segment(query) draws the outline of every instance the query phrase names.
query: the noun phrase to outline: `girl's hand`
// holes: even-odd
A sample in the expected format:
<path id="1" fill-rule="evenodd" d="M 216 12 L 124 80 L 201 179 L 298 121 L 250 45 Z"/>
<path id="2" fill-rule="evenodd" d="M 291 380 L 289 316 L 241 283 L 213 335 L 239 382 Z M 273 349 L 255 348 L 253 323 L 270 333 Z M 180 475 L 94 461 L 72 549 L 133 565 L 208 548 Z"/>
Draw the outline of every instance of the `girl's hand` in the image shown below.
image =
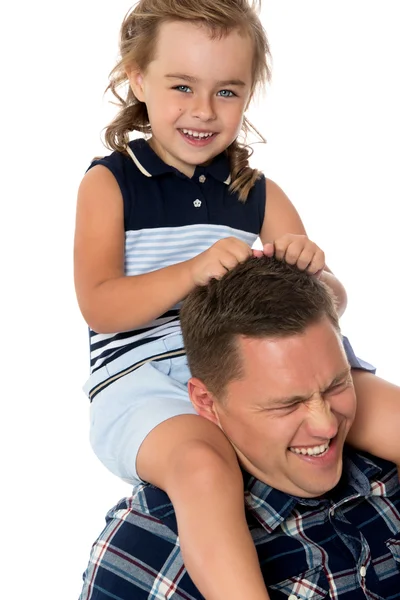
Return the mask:
<path id="1" fill-rule="evenodd" d="M 323 251 L 305 235 L 286 234 L 273 242 L 265 244 L 262 250 L 266 256 L 274 256 L 279 260 L 283 260 L 289 264 L 295 265 L 301 270 L 305 270 L 311 274 L 319 277 L 323 272 L 325 265 L 325 256 Z"/>
<path id="2" fill-rule="evenodd" d="M 232 269 L 238 264 L 244 261 L 254 254 L 252 249 L 243 241 L 233 237 L 228 237 L 218 241 L 207 250 L 198 255 L 189 261 L 193 282 L 197 286 L 205 285 L 212 279 L 219 279 L 228 271 Z"/>

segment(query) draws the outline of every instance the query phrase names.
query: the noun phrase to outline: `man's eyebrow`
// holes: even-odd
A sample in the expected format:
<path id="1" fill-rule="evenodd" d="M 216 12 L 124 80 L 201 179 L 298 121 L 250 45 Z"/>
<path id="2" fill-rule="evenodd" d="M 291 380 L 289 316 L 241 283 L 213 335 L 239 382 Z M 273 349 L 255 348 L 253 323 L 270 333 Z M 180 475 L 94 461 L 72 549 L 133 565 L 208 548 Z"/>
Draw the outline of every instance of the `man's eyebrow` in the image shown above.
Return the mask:
<path id="1" fill-rule="evenodd" d="M 298 403 L 303 402 L 309 399 L 311 397 L 309 396 L 304 396 L 296 395 L 298 396 L 284 397 L 280 398 L 276 398 L 268 400 L 268 408 L 273 408 L 277 406 L 284 406 Z"/>
<path id="2" fill-rule="evenodd" d="M 343 371 L 336 375 L 329 385 L 323 390 L 322 389 L 322 393 L 325 393 L 341 383 L 343 383 L 349 378 L 351 370 L 350 366 L 347 366 Z"/>
<path id="3" fill-rule="evenodd" d="M 190 82 L 191 83 L 198 83 L 198 79 L 192 76 L 184 74 L 178 73 L 170 74 L 165 75 L 166 78 L 173 79 L 178 79 Z M 228 80 L 224 80 L 216 82 L 216 86 L 227 86 L 229 85 L 234 86 L 238 86 L 242 87 L 246 86 L 246 83 L 239 79 L 232 79 Z"/>
<path id="4" fill-rule="evenodd" d="M 287 397 L 270 399 L 268 403 L 270 407 L 281 406 L 285 406 L 293 404 L 307 401 L 312 396 L 305 396 L 297 395 L 295 396 Z M 328 392 L 338 385 L 345 382 L 348 378 L 350 374 L 350 368 L 348 365 L 342 372 L 338 373 L 326 387 L 322 391 L 321 389 L 321 394 L 324 394 Z"/>

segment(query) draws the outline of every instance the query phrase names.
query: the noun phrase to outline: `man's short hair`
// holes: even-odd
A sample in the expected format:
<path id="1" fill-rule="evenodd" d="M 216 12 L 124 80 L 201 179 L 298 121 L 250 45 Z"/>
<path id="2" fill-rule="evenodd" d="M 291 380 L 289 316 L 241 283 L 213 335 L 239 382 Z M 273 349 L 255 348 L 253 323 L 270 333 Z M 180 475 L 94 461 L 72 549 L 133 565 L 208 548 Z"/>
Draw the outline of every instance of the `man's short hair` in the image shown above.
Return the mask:
<path id="1" fill-rule="evenodd" d="M 195 288 L 184 301 L 180 314 L 183 336 L 189 365 L 192 375 L 202 380 L 217 399 L 223 399 L 226 386 L 230 381 L 242 377 L 242 367 L 238 344 L 239 336 L 254 338 L 281 338 L 302 333 L 309 326 L 327 317 L 339 332 L 339 324 L 334 299 L 328 287 L 316 277 L 282 261 L 266 257 L 256 258 L 252 257 L 226 273 L 220 280 L 214 279 L 205 286 Z"/>

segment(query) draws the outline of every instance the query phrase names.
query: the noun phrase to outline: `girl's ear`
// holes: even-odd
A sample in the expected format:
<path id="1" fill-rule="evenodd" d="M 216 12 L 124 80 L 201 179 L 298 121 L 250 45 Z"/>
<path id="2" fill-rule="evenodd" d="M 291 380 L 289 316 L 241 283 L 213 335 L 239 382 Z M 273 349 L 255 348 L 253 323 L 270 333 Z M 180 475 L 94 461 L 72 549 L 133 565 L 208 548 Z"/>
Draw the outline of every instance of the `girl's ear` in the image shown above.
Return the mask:
<path id="1" fill-rule="evenodd" d="M 125 71 L 129 81 L 131 89 L 135 96 L 140 102 L 144 102 L 144 94 L 143 75 L 141 71 L 136 67 L 131 67 Z"/>
<path id="2" fill-rule="evenodd" d="M 193 377 L 188 381 L 188 390 L 191 401 L 197 413 L 201 416 L 209 420 L 219 426 L 219 419 L 215 407 L 215 400 L 212 394 L 201 380 Z"/>

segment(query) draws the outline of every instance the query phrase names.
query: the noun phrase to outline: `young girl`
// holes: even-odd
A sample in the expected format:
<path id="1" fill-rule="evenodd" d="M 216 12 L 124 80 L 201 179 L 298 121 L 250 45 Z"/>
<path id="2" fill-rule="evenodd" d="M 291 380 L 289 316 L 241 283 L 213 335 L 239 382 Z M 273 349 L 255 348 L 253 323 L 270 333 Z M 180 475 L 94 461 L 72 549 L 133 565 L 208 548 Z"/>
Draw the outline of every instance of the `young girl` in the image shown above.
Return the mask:
<path id="1" fill-rule="evenodd" d="M 307 238 L 302 222 L 288 198 L 276 184 L 248 166 L 249 150 L 238 142 L 239 133 L 250 129 L 245 113 L 257 87 L 269 79 L 269 46 L 255 9 L 245 0 L 141 0 L 123 22 L 120 42 L 121 60 L 112 72 L 110 87 L 121 103 L 121 111 L 105 132 L 112 155 L 93 162 L 79 188 L 75 248 L 75 279 L 80 308 L 90 328 L 92 374 L 85 387 L 91 402 L 91 443 L 99 459 L 116 475 L 133 484 L 143 479 L 167 491 L 176 510 L 183 560 L 196 586 L 207 600 L 265 600 L 268 596 L 245 519 L 242 476 L 233 448 L 218 427 L 196 415 L 186 392 L 188 372 L 179 325 L 179 304 L 194 286 L 201 285 L 229 270 L 252 254 L 251 246 L 260 235 L 266 252 L 323 278 L 335 293 L 340 314 L 345 310 L 346 294 L 340 282 L 327 270 L 323 252 Z M 354 369 L 354 382 L 363 408 L 350 436 L 353 444 L 393 461 L 398 455 L 389 439 L 396 440 L 395 419 L 386 424 L 385 436 L 373 430 L 381 406 L 394 408 L 399 390 L 373 376 L 347 345 L 348 358 Z M 129 142 L 130 131 L 141 131 L 147 137 Z M 128 83 L 125 99 L 117 91 Z M 379 392 L 381 403 L 373 402 Z"/>

